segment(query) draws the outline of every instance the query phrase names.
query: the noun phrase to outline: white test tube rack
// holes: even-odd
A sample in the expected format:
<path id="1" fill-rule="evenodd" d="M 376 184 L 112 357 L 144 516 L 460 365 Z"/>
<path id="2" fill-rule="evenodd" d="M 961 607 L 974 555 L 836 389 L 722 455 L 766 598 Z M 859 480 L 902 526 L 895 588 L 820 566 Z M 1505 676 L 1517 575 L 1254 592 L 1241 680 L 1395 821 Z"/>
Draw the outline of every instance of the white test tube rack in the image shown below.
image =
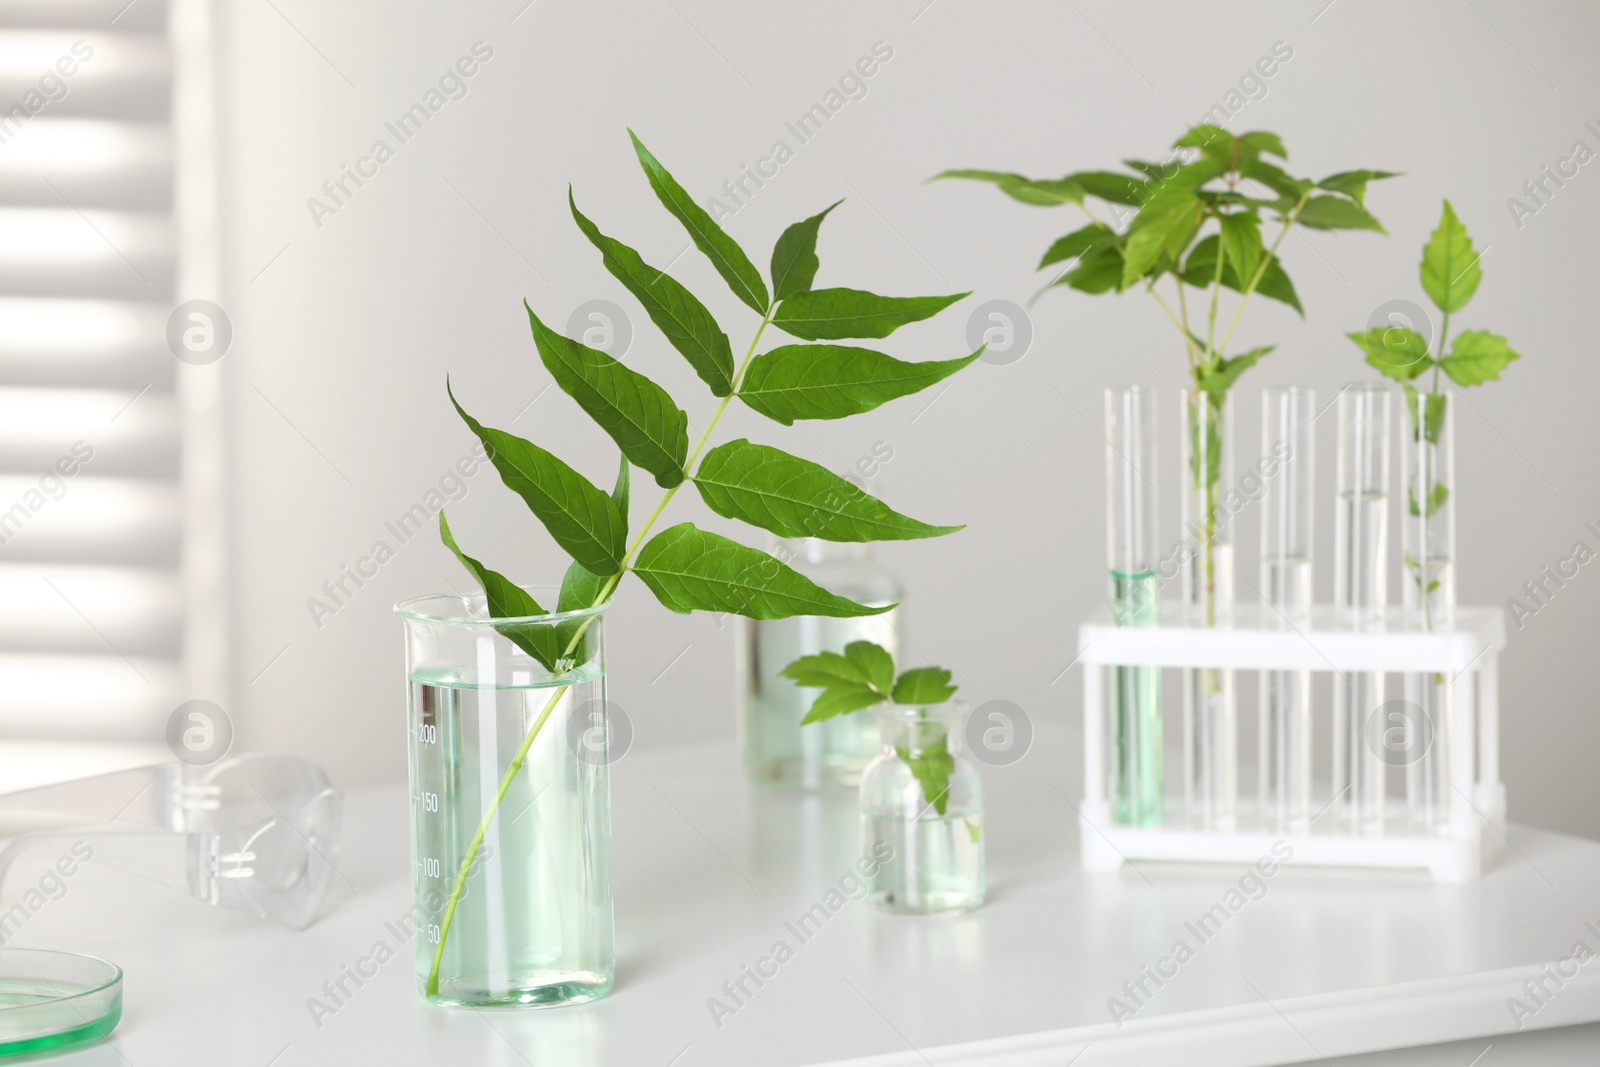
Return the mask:
<path id="1" fill-rule="evenodd" d="M 1289 842 L 1295 864 L 1427 869 L 1440 882 L 1473 881 L 1504 840 L 1505 796 L 1499 777 L 1498 714 L 1498 652 L 1506 645 L 1502 612 L 1492 608 L 1457 608 L 1454 628 L 1427 631 L 1410 622 L 1403 608 L 1390 608 L 1382 630 L 1359 631 L 1339 624 L 1332 605 L 1314 607 L 1310 624 L 1288 630 L 1268 606 L 1240 603 L 1228 628 L 1168 624 L 1116 627 L 1104 608 L 1080 627 L 1078 653 L 1084 679 L 1084 801 L 1080 809 L 1081 859 L 1087 870 L 1111 870 L 1130 860 L 1154 860 L 1249 863 L 1270 852 L 1275 841 Z M 1110 735 L 1107 672 L 1117 666 L 1330 672 L 1441 673 L 1455 689 L 1448 758 L 1450 806 L 1426 833 L 1408 821 L 1404 795 L 1391 803 L 1380 828 L 1360 827 L 1344 816 L 1344 801 L 1326 784 L 1313 793 L 1311 829 L 1295 832 L 1260 814 L 1257 798 L 1241 794 L 1236 826 L 1226 830 L 1204 826 L 1179 793 L 1168 788 L 1163 823 L 1155 827 L 1115 824 L 1107 776 Z M 1321 715 L 1313 730 L 1313 754 L 1337 743 Z M 1164 603 L 1162 619 L 1181 619 L 1181 606 Z M 1171 735 L 1179 717 L 1164 707 L 1164 732 Z"/>

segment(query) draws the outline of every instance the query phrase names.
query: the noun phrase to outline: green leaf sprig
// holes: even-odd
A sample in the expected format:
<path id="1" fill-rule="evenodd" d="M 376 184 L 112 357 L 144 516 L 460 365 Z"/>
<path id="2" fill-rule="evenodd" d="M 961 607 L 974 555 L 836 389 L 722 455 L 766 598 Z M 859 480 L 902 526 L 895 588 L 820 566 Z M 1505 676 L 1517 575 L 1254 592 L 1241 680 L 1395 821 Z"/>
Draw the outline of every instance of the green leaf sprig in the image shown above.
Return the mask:
<path id="1" fill-rule="evenodd" d="M 685 521 L 649 535 L 678 490 L 691 482 L 712 512 L 779 535 L 848 542 L 927 538 L 955 532 L 961 526 L 933 525 L 905 516 L 816 463 L 743 438 L 707 448 L 712 433 L 733 398 L 778 424 L 848 417 L 929 387 L 969 365 L 983 353 L 937 361 L 905 362 L 873 349 L 827 343 L 785 344 L 757 353 L 769 325 L 805 342 L 886 338 L 901 326 L 928 319 L 968 294 L 896 298 L 850 288 L 814 289 L 819 229 L 837 203 L 783 231 L 771 256 L 770 287 L 739 245 L 711 219 L 630 130 L 636 156 L 654 193 L 742 303 L 761 318 L 737 363 L 728 336 L 707 307 L 681 283 L 604 230 L 581 211 L 569 188 L 569 212 L 608 270 L 642 305 L 650 319 L 719 401 L 691 446 L 688 415 L 659 384 L 609 355 L 555 332 L 525 303 L 536 351 L 557 385 L 610 436 L 620 453 L 617 480 L 609 495 L 549 450 L 476 420 L 448 393 L 463 421 L 483 442 L 495 468 L 569 558 L 555 611 L 578 613 L 553 625 L 534 620 L 548 612 L 525 589 L 462 550 L 441 511 L 440 538 L 484 590 L 489 613 L 501 633 L 557 678 L 586 660 L 584 634 L 624 577 L 631 572 L 672 612 L 715 611 L 768 620 L 800 615 L 846 617 L 879 614 L 893 605 L 868 606 L 828 592 L 771 555 Z M 532 744 L 568 687 L 557 685 L 520 745 L 462 858 L 442 920 L 425 991 L 436 996 L 441 959 L 456 908 L 482 840 Z M 664 493 L 636 533 L 629 530 L 629 465 L 651 474 Z"/>
<path id="2" fill-rule="evenodd" d="M 1462 331 L 1449 345 L 1450 316 L 1464 309 L 1482 282 L 1481 253 L 1476 252 L 1465 227 L 1445 199 L 1439 224 L 1424 245 L 1419 270 L 1421 287 L 1443 316 L 1436 346 L 1407 325 L 1378 326 L 1346 335 L 1364 352 L 1366 363 L 1403 385 L 1412 439 L 1425 448 L 1438 446 L 1448 404 L 1441 375 L 1463 388 L 1497 380 L 1508 364 L 1520 358 L 1504 338 L 1485 330 Z M 1441 481 L 1433 479 L 1418 499 L 1417 487 L 1408 483 L 1408 509 L 1410 516 L 1431 518 L 1447 503 L 1452 489 Z M 1432 628 L 1431 594 L 1439 588 L 1441 581 L 1432 577 L 1424 563 L 1407 554 L 1404 562 L 1418 590 L 1426 627 Z M 1431 371 L 1431 378 L 1420 391 L 1414 383 Z M 1428 465 L 1436 474 L 1439 464 Z"/>
<path id="3" fill-rule="evenodd" d="M 845 646 L 843 653 L 828 651 L 798 658 L 779 673 L 799 685 L 821 690 L 800 725 L 804 726 L 886 703 L 925 708 L 950 701 L 956 691 L 949 671 L 936 667 L 913 668 L 896 675 L 892 654 L 871 641 L 856 641 Z M 955 767 L 945 734 L 934 737 L 923 735 L 919 747 L 896 746 L 896 752 L 920 785 L 925 802 L 943 817 L 947 809 L 950 777 Z M 925 714 L 919 714 L 919 723 L 927 723 Z"/>

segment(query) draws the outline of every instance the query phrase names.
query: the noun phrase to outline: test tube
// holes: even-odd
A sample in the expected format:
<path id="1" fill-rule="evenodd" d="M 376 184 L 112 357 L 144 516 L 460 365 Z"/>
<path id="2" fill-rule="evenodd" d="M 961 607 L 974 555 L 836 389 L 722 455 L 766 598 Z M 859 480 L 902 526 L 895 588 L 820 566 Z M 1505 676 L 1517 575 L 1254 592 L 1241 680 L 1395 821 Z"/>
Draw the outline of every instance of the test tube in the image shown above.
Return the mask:
<path id="1" fill-rule="evenodd" d="M 1203 391 L 1186 389 L 1181 393 L 1183 530 L 1187 541 L 1183 574 L 1183 600 L 1189 626 L 1224 627 L 1232 624 L 1234 537 L 1230 521 L 1238 509 L 1227 504 L 1230 499 L 1242 504 L 1243 497 L 1234 482 L 1231 459 L 1233 448 L 1231 406 Z M 1207 830 L 1231 831 L 1237 826 L 1238 766 L 1235 676 L 1233 668 L 1189 667 L 1182 671 L 1183 693 L 1185 806 L 1193 823 Z"/>
<path id="2" fill-rule="evenodd" d="M 1265 626 L 1300 630 L 1311 622 L 1315 393 L 1309 388 L 1277 386 L 1263 389 L 1261 474 L 1264 484 L 1261 543 L 1261 591 Z M 1258 782 L 1259 814 L 1263 825 L 1303 832 L 1309 829 L 1311 814 L 1311 671 L 1263 671 L 1258 716 Z"/>
<path id="3" fill-rule="evenodd" d="M 1109 613 L 1114 624 L 1121 626 L 1152 626 L 1159 621 L 1160 579 L 1157 568 L 1157 435 L 1155 391 L 1149 386 L 1115 386 L 1106 390 L 1107 538 L 1109 573 Z M 1114 822 L 1132 825 L 1157 825 L 1163 820 L 1164 786 L 1160 669 L 1152 666 L 1116 666 L 1111 669 L 1111 790 Z"/>
<path id="4" fill-rule="evenodd" d="M 1387 601 L 1387 547 L 1390 464 L 1391 391 L 1377 383 L 1351 383 L 1340 393 L 1337 480 L 1335 602 L 1343 625 L 1362 630 L 1382 629 Z M 1380 831 L 1384 818 L 1386 761 L 1368 736 L 1368 721 L 1385 700 L 1384 672 L 1353 672 L 1334 675 L 1334 797 L 1344 796 L 1343 808 L 1357 828 Z"/>

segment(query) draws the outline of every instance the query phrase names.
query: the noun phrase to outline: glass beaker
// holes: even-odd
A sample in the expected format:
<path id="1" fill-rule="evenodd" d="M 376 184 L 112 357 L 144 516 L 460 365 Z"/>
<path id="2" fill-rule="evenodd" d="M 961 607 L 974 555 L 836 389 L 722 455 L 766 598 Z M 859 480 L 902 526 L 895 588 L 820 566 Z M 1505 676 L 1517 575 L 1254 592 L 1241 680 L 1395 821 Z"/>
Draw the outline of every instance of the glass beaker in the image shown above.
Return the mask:
<path id="1" fill-rule="evenodd" d="M 395 607 L 406 624 L 413 885 L 417 981 L 425 999 L 440 1004 L 550 1006 L 591 1000 L 609 993 L 614 975 L 606 686 L 603 627 L 607 604 L 579 611 L 513 619 L 489 618 L 482 593 L 470 596 L 434 595 L 405 601 Z"/>
<path id="2" fill-rule="evenodd" d="M 981 905 L 985 894 L 982 784 L 976 767 L 965 753 L 963 732 L 969 707 L 955 699 L 938 705 L 920 706 L 885 703 L 874 707 L 882 749 L 862 776 L 860 791 L 863 858 L 875 861 L 867 898 L 881 910 L 907 914 L 930 914 L 970 909 Z"/>

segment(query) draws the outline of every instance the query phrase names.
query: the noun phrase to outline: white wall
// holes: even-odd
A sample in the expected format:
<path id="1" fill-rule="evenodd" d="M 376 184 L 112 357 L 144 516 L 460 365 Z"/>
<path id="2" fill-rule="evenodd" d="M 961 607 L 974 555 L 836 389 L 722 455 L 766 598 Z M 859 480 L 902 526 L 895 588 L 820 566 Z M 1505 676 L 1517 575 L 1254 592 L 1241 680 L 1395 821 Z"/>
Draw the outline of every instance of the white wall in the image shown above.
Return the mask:
<path id="1" fill-rule="evenodd" d="M 706 0 L 439 4 L 225 0 L 224 108 L 234 349 L 227 358 L 233 433 L 237 712 L 247 744 L 311 751 L 348 786 L 404 775 L 400 625 L 389 612 L 397 598 L 466 582 L 430 535 L 407 545 L 338 613 L 314 626 L 305 601 L 380 538 L 472 442 L 444 398 L 447 372 L 470 411 L 550 445 L 597 481 L 610 479 L 615 451 L 572 402 L 554 388 L 511 423 L 549 381 L 532 350 L 521 299 L 555 323 L 596 295 L 635 307 L 570 221 L 563 198 L 570 180 L 587 214 L 662 266 L 686 243 L 639 173 L 623 127 L 632 125 L 692 192 L 707 197 L 759 156 L 877 40 L 894 58 L 726 227 L 762 265 L 781 228 L 846 195 L 822 232 L 820 281 L 898 294 L 977 291 L 960 309 L 895 335 L 889 350 L 916 359 L 962 353 L 967 310 L 991 296 L 1024 301 L 1040 281 L 1031 267 L 1049 240 L 1079 225 L 1071 210 L 1026 208 L 975 184 L 919 184 L 946 166 L 985 166 L 1045 176 L 1158 154 L 1280 39 L 1294 55 L 1229 125 L 1282 133 L 1296 174 L 1372 166 L 1407 172 L 1371 190 L 1369 204 L 1392 233 L 1292 236 L 1282 253 L 1310 314 L 1304 323 L 1278 305 L 1252 307 L 1239 340 L 1281 346 L 1238 390 L 1240 460 L 1253 456 L 1261 385 L 1308 382 L 1330 399 L 1345 380 L 1370 376 L 1344 334 L 1390 297 L 1420 301 L 1418 252 L 1447 194 L 1485 252 L 1483 289 L 1458 324 L 1503 332 L 1526 357 L 1459 413 L 1461 601 L 1500 605 L 1599 521 L 1600 376 L 1591 342 L 1600 164 L 1592 164 L 1519 229 L 1505 201 L 1580 138 L 1600 149 L 1600 82 L 1591 57 L 1600 14 L 1570 3 L 1373 6 L 1350 0 L 1211 4 L 824 2 L 786 6 Z M 1059 290 L 1037 303 L 1033 351 L 1014 366 L 975 366 L 929 410 L 912 398 L 846 422 L 782 429 L 734 406 L 724 425 L 842 469 L 882 439 L 895 449 L 883 486 L 891 504 L 929 521 L 969 523 L 956 537 L 882 549 L 910 586 L 915 648 L 956 671 L 973 699 L 1011 698 L 1034 715 L 1076 722 L 1078 669 L 1064 675 L 1077 622 L 1103 596 L 1101 389 L 1116 380 L 1159 383 L 1171 450 L 1182 352 L 1154 306 L 1140 294 L 1094 298 Z M 1513 817 L 1600 836 L 1594 638 L 1600 627 L 1600 565 L 1590 566 L 1514 637 L 1504 661 L 1505 763 Z M 612 618 L 613 696 L 633 717 L 641 747 L 731 733 L 731 632 L 667 613 L 635 582 Z M 521 504 L 487 472 L 450 511 L 460 538 L 522 580 L 556 581 L 562 561 Z M 427 127 L 318 228 L 305 202 L 388 133 L 384 128 L 480 39 L 494 55 Z M 697 421 L 713 404 L 687 367 L 637 311 L 632 363 L 668 387 Z M 693 250 L 673 268 L 741 342 L 755 321 Z M 1331 589 L 1331 532 L 1323 526 L 1319 593 Z M 1254 520 L 1246 521 L 1241 569 L 1253 577 Z M 679 494 L 675 515 L 699 518 L 700 505 Z M 1167 495 L 1167 533 L 1176 536 L 1176 496 Z"/>

